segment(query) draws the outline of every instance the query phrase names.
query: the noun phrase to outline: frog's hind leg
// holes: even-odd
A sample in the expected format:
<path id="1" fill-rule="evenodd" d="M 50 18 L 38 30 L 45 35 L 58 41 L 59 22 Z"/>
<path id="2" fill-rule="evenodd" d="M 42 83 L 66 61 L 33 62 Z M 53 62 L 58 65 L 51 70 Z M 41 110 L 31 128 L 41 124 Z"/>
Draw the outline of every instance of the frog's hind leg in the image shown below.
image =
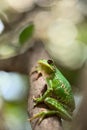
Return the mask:
<path id="1" fill-rule="evenodd" d="M 39 124 L 45 117 L 55 115 L 62 118 L 66 120 L 72 120 L 72 115 L 71 117 L 72 113 L 71 115 L 67 110 L 67 109 L 64 108 L 63 104 L 62 104 L 55 99 L 50 97 L 46 97 L 48 98 L 45 98 L 44 102 L 50 109 L 51 110 L 46 110 L 42 111 L 35 115 L 31 118 L 29 120 L 31 121 L 37 118 L 39 118 Z"/>
<path id="2" fill-rule="evenodd" d="M 72 113 L 70 112 L 69 111 L 66 107 L 65 109 L 65 106 L 57 100 L 53 98 L 49 97 L 47 97 L 44 101 L 45 104 L 51 109 L 55 111 L 54 113 L 56 113 L 56 115 L 66 120 L 70 120 L 68 121 L 72 120 Z M 51 113 L 51 112 L 50 111 L 50 113 Z"/>
<path id="3" fill-rule="evenodd" d="M 48 116 L 57 115 L 57 116 L 62 118 L 66 120 L 72 120 L 72 114 L 71 113 L 66 110 L 68 109 L 64 109 L 66 108 L 62 105 L 64 104 L 62 104 L 55 99 L 50 97 L 48 97 L 44 99 L 44 103 L 52 110 L 49 110 L 45 111 L 47 110 L 42 111 L 39 113 L 35 115 L 31 118 L 29 120 L 31 121 L 37 118 L 39 118 L 39 123 L 46 117 Z"/>

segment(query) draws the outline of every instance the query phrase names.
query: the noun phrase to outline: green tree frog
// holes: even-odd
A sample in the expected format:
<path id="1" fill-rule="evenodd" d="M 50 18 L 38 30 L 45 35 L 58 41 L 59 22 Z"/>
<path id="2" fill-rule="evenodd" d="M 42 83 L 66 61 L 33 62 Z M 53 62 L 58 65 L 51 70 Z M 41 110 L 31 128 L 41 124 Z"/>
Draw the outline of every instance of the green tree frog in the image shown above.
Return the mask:
<path id="1" fill-rule="evenodd" d="M 35 96 L 33 99 L 36 105 L 38 105 L 38 104 L 43 102 L 44 103 L 48 106 L 49 109 L 44 111 L 42 111 L 38 113 L 32 117 L 31 116 L 30 121 L 36 118 L 39 118 L 39 122 L 40 122 L 47 116 L 57 115 L 58 116 L 62 118 L 63 119 L 67 120 L 71 120 L 72 118 L 72 114 L 75 108 L 75 104 L 74 97 L 72 92 L 71 87 L 68 81 L 67 80 L 57 68 L 54 64 L 55 63 L 51 60 L 47 60 L 43 59 L 38 61 L 38 67 L 37 71 L 39 75 L 40 73 L 46 81 L 47 90 L 39 97 L 35 98 Z"/>

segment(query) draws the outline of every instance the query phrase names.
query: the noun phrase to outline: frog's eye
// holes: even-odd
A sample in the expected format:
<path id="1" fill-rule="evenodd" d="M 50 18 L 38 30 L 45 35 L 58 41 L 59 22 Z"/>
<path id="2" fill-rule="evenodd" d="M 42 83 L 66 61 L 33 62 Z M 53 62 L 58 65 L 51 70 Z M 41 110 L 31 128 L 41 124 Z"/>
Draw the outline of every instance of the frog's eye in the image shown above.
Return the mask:
<path id="1" fill-rule="evenodd" d="M 52 60 L 48 60 L 47 63 L 49 64 L 53 64 L 53 61 Z"/>

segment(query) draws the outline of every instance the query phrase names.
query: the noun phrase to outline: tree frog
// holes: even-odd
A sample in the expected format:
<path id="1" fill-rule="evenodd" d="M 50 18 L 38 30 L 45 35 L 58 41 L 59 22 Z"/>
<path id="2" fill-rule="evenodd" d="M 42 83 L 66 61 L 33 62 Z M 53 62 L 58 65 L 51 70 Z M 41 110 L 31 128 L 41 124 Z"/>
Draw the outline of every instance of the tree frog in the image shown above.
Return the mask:
<path id="1" fill-rule="evenodd" d="M 31 116 L 30 121 L 36 118 L 39 118 L 39 122 L 40 122 L 47 116 L 57 115 L 58 116 L 62 118 L 63 119 L 67 120 L 71 120 L 72 118 L 72 114 L 75 108 L 75 104 L 74 97 L 72 92 L 70 83 L 67 80 L 63 75 L 57 68 L 52 60 L 49 60 L 43 59 L 38 61 L 38 70 L 37 68 L 38 73 L 42 75 L 46 82 L 47 89 L 41 96 L 36 98 L 34 97 L 33 99 L 36 105 L 38 105 L 38 104 L 43 102 L 44 103 L 48 106 L 49 109 L 44 111 L 42 111 L 38 113 L 32 117 Z"/>

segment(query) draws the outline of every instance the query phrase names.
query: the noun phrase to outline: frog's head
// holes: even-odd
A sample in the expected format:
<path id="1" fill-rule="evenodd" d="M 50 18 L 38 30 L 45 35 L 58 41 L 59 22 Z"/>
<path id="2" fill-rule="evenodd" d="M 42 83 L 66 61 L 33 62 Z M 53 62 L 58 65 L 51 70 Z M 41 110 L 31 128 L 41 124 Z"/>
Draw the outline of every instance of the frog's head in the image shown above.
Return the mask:
<path id="1" fill-rule="evenodd" d="M 44 72 L 49 74 L 54 72 L 55 71 L 55 67 L 53 61 L 51 60 L 47 60 L 43 59 L 38 61 L 39 66 L 42 71 L 46 71 Z"/>

